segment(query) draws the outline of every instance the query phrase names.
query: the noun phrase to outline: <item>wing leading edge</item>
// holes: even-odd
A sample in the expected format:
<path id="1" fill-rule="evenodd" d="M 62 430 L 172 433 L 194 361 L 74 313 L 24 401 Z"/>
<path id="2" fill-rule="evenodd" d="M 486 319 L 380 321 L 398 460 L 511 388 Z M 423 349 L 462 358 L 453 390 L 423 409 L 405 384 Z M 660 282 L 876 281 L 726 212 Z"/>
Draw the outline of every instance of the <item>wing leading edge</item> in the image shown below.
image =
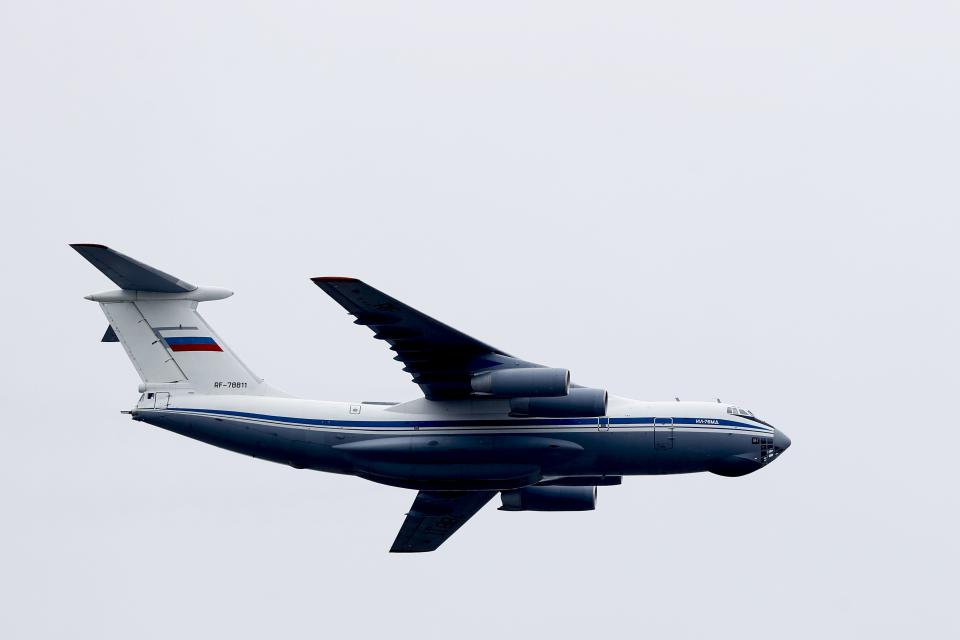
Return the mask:
<path id="1" fill-rule="evenodd" d="M 417 496 L 390 550 L 395 553 L 427 552 L 435 550 L 496 495 L 498 491 L 420 491 Z"/>

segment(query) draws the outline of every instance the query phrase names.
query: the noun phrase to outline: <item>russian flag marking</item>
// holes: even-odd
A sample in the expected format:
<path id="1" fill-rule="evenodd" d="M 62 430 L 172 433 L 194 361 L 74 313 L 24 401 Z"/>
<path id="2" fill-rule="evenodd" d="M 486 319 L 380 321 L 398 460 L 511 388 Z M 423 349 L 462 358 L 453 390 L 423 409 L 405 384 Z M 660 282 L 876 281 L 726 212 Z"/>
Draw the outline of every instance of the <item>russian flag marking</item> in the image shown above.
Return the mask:
<path id="1" fill-rule="evenodd" d="M 196 351 L 211 351 L 222 352 L 222 348 L 210 337 L 164 337 L 164 341 L 171 351 L 175 352 Z"/>

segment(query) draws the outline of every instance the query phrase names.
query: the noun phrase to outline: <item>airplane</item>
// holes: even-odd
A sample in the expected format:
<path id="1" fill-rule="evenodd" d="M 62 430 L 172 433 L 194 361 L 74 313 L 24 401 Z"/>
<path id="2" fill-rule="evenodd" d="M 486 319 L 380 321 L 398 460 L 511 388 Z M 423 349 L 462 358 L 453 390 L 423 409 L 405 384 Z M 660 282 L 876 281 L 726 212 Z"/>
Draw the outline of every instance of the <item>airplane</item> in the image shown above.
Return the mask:
<path id="1" fill-rule="evenodd" d="M 719 402 L 638 401 L 572 383 L 570 370 L 525 361 L 477 340 L 422 313 L 353 277 L 312 277 L 313 283 L 390 347 L 424 395 L 403 403 L 369 401 L 341 402 L 300 399 L 274 389 L 253 373 L 197 312 L 198 303 L 228 298 L 231 290 L 193 285 L 100 244 L 71 244 L 76 251 L 120 288 L 85 297 L 99 303 L 109 323 L 101 341 L 121 343 L 141 379 L 136 407 L 123 412 L 140 421 L 235 452 L 297 468 L 352 475 L 386 485 L 419 491 L 391 547 L 390 552 L 426 552 L 435 550 L 499 492 L 502 511 L 586 511 L 596 509 L 597 486 L 620 485 L 624 476 L 705 472 L 730 477 L 747 475 L 778 459 L 792 443 L 784 433 L 742 407 Z"/>

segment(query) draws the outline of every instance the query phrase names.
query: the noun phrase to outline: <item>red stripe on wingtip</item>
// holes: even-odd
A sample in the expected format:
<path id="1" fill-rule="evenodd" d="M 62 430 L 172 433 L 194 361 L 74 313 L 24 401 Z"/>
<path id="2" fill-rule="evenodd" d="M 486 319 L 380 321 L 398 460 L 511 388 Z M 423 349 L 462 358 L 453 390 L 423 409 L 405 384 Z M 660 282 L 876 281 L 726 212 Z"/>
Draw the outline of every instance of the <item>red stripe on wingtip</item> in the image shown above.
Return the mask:
<path id="1" fill-rule="evenodd" d="M 315 277 L 311 278 L 312 281 L 317 282 L 356 282 L 359 280 L 353 277 L 333 276 L 325 276 L 323 277 Z"/>
<path id="2" fill-rule="evenodd" d="M 220 346 L 216 344 L 175 344 L 169 346 L 172 352 L 198 351 L 204 351 L 223 352 Z"/>

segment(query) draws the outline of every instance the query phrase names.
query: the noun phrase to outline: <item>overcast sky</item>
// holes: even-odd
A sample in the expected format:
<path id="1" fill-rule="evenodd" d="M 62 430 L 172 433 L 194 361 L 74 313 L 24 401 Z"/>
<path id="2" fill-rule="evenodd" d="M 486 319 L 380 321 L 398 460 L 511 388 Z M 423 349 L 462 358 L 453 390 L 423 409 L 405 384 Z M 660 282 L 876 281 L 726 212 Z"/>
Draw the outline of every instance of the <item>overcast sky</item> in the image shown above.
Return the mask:
<path id="1" fill-rule="evenodd" d="M 0 1 L 0 205 L 4 226 L 5 413 L 0 464 L 0 637 L 9 638 L 381 637 L 386 638 L 664 638 L 955 637 L 958 521 L 956 425 L 960 139 L 960 7 L 950 2 L 794 2 L 456 3 L 426 2 L 59 2 Z M 638 399 L 723 399 L 749 408 L 792 436 L 794 445 L 776 464 L 739 480 L 707 475 L 628 478 L 621 487 L 603 488 L 593 513 L 502 513 L 489 505 L 436 554 L 387 554 L 415 492 L 262 462 L 192 441 L 122 416 L 136 400 L 138 378 L 118 345 L 97 343 L 107 322 L 83 295 L 112 286 L 66 244 L 103 242 L 191 282 L 231 288 L 237 295 L 200 311 L 260 377 L 294 395 L 341 400 L 406 400 L 420 395 L 389 353 L 307 279 L 317 275 L 354 275 L 467 333 L 525 359 L 572 369 L 576 381 Z"/>

